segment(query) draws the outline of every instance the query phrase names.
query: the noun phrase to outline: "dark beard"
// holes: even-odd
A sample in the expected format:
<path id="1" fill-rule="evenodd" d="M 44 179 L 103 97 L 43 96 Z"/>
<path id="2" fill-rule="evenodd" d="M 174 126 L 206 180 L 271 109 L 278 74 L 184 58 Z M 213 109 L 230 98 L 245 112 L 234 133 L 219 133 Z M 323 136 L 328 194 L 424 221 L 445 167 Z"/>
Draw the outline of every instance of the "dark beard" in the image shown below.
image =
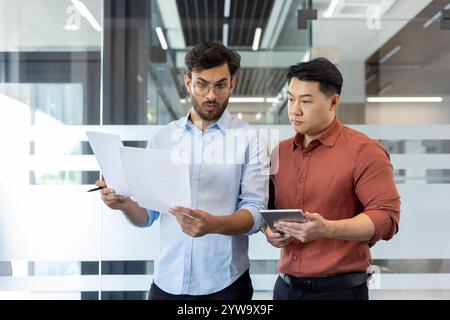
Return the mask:
<path id="1" fill-rule="evenodd" d="M 218 120 L 222 116 L 228 105 L 229 100 L 229 96 L 222 105 L 218 107 L 216 111 L 212 113 L 206 113 L 201 110 L 201 107 L 199 103 L 192 97 L 191 98 L 191 102 L 194 109 L 201 119 L 205 121 L 214 122 Z M 210 103 L 214 103 L 216 102 L 206 101 Z"/>

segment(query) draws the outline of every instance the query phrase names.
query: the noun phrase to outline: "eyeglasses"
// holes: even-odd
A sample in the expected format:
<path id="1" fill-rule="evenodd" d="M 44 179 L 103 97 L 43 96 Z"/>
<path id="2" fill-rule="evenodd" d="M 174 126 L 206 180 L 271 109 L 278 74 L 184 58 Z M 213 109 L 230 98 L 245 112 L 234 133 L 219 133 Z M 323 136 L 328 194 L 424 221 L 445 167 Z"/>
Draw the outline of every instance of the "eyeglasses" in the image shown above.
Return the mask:
<path id="1" fill-rule="evenodd" d="M 193 91 L 196 95 L 204 97 L 208 95 L 212 86 L 216 96 L 220 97 L 224 97 L 228 95 L 230 91 L 230 88 L 228 83 L 220 83 L 215 85 L 209 84 L 205 82 L 198 81 L 192 83 L 193 89 Z"/>

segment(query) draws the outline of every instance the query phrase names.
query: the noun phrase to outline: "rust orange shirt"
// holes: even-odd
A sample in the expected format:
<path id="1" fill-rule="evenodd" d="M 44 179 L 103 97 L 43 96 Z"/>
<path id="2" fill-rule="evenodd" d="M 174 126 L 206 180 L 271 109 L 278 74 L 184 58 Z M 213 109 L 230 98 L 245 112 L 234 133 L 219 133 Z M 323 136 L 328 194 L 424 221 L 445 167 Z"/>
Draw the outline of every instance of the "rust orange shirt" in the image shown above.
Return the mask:
<path id="1" fill-rule="evenodd" d="M 282 141 L 272 154 L 272 165 L 279 168 L 271 177 L 271 200 L 268 207 L 280 209 L 300 208 L 304 211 L 320 213 L 325 219 L 336 220 L 351 218 L 363 212 L 370 217 L 375 227 L 375 236 L 369 241 L 361 242 L 330 239 L 320 239 L 306 243 L 296 239 L 282 249 L 278 267 L 280 272 L 300 277 L 319 277 L 351 272 L 365 272 L 371 263 L 370 247 L 380 239 L 389 240 L 398 230 L 400 207 L 400 198 L 394 180 L 389 154 L 377 141 L 371 139 L 364 134 L 346 127 L 336 118 L 330 126 L 318 139 L 311 141 L 307 148 L 303 147 L 303 135 L 298 133 L 293 138 Z"/>

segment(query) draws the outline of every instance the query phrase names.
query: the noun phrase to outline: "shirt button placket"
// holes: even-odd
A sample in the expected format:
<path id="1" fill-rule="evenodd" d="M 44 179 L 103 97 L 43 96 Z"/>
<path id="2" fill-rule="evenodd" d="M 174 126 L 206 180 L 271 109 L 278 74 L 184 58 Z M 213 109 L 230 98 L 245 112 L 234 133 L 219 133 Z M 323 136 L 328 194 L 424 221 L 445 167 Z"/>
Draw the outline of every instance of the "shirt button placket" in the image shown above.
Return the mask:
<path id="1" fill-rule="evenodd" d="M 297 186 L 298 184 L 297 191 L 297 199 L 296 203 L 298 208 L 302 208 L 304 204 L 304 196 L 303 198 L 304 192 L 304 183 L 305 159 L 305 154 L 302 155 L 303 159 L 302 163 L 300 166 L 298 173 L 298 179 Z"/>

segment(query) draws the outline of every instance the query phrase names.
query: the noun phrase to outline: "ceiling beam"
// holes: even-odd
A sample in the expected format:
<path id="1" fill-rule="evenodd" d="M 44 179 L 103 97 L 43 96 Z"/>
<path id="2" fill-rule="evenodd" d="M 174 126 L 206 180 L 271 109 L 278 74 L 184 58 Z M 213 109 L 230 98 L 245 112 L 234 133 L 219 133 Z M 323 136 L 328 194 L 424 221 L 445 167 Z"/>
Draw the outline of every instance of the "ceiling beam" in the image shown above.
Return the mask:
<path id="1" fill-rule="evenodd" d="M 277 42 L 292 3 L 292 0 L 275 0 L 269 19 L 267 23 L 266 30 L 263 30 L 263 37 L 261 43 L 261 49 L 270 49 L 274 48 Z"/>
<path id="2" fill-rule="evenodd" d="M 281 51 L 277 52 L 273 51 L 261 51 L 257 52 L 249 51 L 238 51 L 241 56 L 241 66 L 244 68 L 286 68 L 296 63 L 301 62 L 306 52 L 300 49 L 296 51 Z M 184 68 L 184 59 L 187 52 L 185 51 L 177 51 L 176 56 L 176 64 L 177 68 Z"/>
<path id="3" fill-rule="evenodd" d="M 176 49 L 180 48 L 185 49 L 186 45 L 180 19 L 180 16 L 177 7 L 176 0 L 157 0 L 157 2 L 161 15 L 164 24 L 164 28 L 166 32 L 168 39 L 169 44 L 171 48 Z"/>

